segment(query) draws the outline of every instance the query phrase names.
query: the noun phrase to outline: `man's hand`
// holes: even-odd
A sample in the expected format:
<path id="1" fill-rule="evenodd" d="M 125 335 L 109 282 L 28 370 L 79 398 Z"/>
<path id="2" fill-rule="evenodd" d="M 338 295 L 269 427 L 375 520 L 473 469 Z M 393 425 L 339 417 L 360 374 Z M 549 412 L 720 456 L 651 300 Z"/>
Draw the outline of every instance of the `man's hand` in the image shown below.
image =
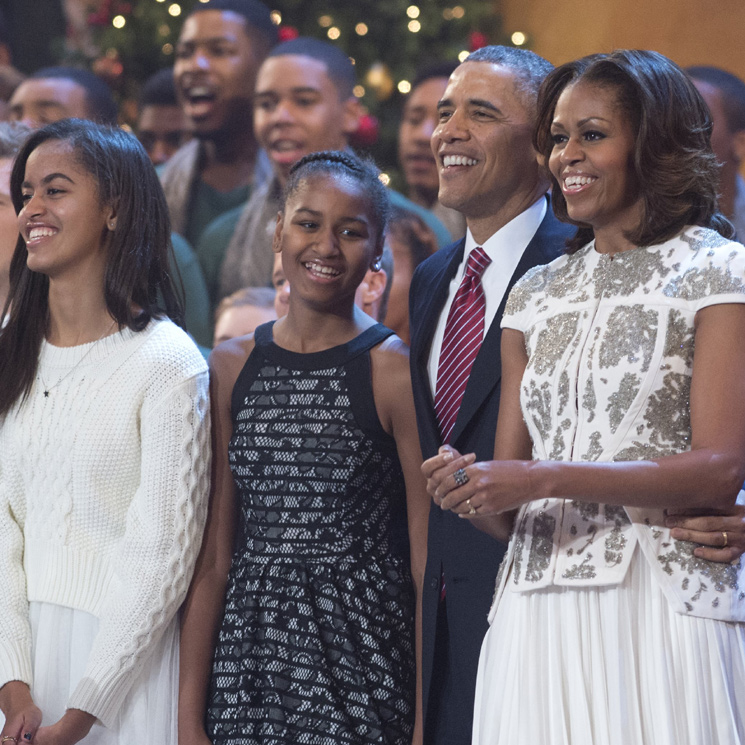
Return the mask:
<path id="1" fill-rule="evenodd" d="M 728 511 L 717 515 L 695 516 L 683 514 L 668 514 L 666 525 L 672 529 L 671 534 L 674 539 L 690 541 L 701 544 L 694 552 L 695 557 L 722 563 L 731 563 L 739 559 L 745 552 L 745 505 L 737 504 Z"/>

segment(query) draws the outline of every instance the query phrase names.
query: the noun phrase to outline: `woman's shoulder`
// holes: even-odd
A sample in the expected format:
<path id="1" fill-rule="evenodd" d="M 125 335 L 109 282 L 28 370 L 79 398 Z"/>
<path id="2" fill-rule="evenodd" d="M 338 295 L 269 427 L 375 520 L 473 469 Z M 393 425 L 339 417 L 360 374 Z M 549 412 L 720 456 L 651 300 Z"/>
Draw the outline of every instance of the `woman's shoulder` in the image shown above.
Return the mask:
<path id="1" fill-rule="evenodd" d="M 165 377 L 184 379 L 207 373 L 207 364 L 195 343 L 186 332 L 168 318 L 152 319 L 144 330 L 135 335 L 134 339 L 141 342 L 133 355 L 140 363 L 148 366 L 152 373 L 156 371 Z"/>
<path id="2" fill-rule="evenodd" d="M 687 301 L 699 301 L 709 297 L 723 295 L 745 295 L 745 246 L 722 236 L 712 229 L 699 226 L 688 226 L 674 238 L 659 246 L 663 259 L 673 271 L 663 290 L 665 295 Z"/>
<path id="3" fill-rule="evenodd" d="M 561 284 L 561 296 L 580 289 L 580 279 L 584 274 L 587 254 L 593 244 L 588 244 L 576 252 L 571 254 L 564 253 L 546 264 L 536 266 L 527 271 L 515 284 L 510 293 L 505 310 L 504 315 L 509 316 L 521 313 L 528 307 L 532 300 L 536 301 L 548 293 L 550 287 L 557 282 Z M 552 296 L 557 293 L 551 290 Z"/>

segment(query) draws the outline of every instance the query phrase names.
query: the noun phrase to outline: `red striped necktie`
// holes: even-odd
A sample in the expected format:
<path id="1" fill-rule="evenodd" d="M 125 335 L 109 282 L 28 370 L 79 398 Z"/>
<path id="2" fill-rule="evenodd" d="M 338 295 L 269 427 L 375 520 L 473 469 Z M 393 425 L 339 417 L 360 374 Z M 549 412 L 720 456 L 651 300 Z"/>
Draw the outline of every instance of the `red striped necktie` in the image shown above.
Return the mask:
<path id="1" fill-rule="evenodd" d="M 485 297 L 481 281 L 481 274 L 492 261 L 482 247 L 475 247 L 468 256 L 465 274 L 451 305 L 446 324 L 438 367 L 435 409 L 440 428 L 443 443 L 448 443 L 453 429 L 473 364 L 483 340 L 485 320 Z"/>

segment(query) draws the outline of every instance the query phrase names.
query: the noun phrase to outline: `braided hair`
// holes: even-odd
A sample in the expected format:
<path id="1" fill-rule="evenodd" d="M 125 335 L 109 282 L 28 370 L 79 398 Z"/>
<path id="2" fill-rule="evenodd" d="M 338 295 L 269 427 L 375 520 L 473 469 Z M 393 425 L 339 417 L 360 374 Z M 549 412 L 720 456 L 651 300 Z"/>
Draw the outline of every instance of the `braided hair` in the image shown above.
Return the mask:
<path id="1" fill-rule="evenodd" d="M 376 242 L 381 245 L 390 210 L 390 204 L 387 190 L 380 178 L 380 171 L 371 160 L 361 158 L 349 151 L 321 151 L 306 155 L 293 165 L 283 194 L 281 208 L 283 212 L 288 200 L 295 194 L 302 183 L 313 176 L 322 175 L 329 175 L 353 180 L 360 185 L 369 198 L 376 230 Z"/>

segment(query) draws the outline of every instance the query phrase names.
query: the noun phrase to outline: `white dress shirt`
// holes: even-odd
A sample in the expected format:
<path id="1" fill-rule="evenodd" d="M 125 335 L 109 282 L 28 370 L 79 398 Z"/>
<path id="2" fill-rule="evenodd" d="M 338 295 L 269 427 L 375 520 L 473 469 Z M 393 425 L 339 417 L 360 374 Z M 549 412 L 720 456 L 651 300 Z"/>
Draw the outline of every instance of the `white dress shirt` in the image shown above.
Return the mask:
<path id="1" fill-rule="evenodd" d="M 537 231 L 546 214 L 547 201 L 544 195 L 534 204 L 501 228 L 481 246 L 492 260 L 489 266 L 485 269 L 481 279 L 485 297 L 485 321 L 484 336 L 489 329 L 504 296 L 509 282 L 525 250 Z M 428 373 L 432 392 L 436 392 L 436 384 L 440 354 L 449 310 L 465 273 L 466 264 L 471 251 L 478 246 L 469 228 L 466 233 L 466 242 L 463 258 L 450 283 L 448 297 L 441 312 L 433 338 L 428 361 Z"/>

